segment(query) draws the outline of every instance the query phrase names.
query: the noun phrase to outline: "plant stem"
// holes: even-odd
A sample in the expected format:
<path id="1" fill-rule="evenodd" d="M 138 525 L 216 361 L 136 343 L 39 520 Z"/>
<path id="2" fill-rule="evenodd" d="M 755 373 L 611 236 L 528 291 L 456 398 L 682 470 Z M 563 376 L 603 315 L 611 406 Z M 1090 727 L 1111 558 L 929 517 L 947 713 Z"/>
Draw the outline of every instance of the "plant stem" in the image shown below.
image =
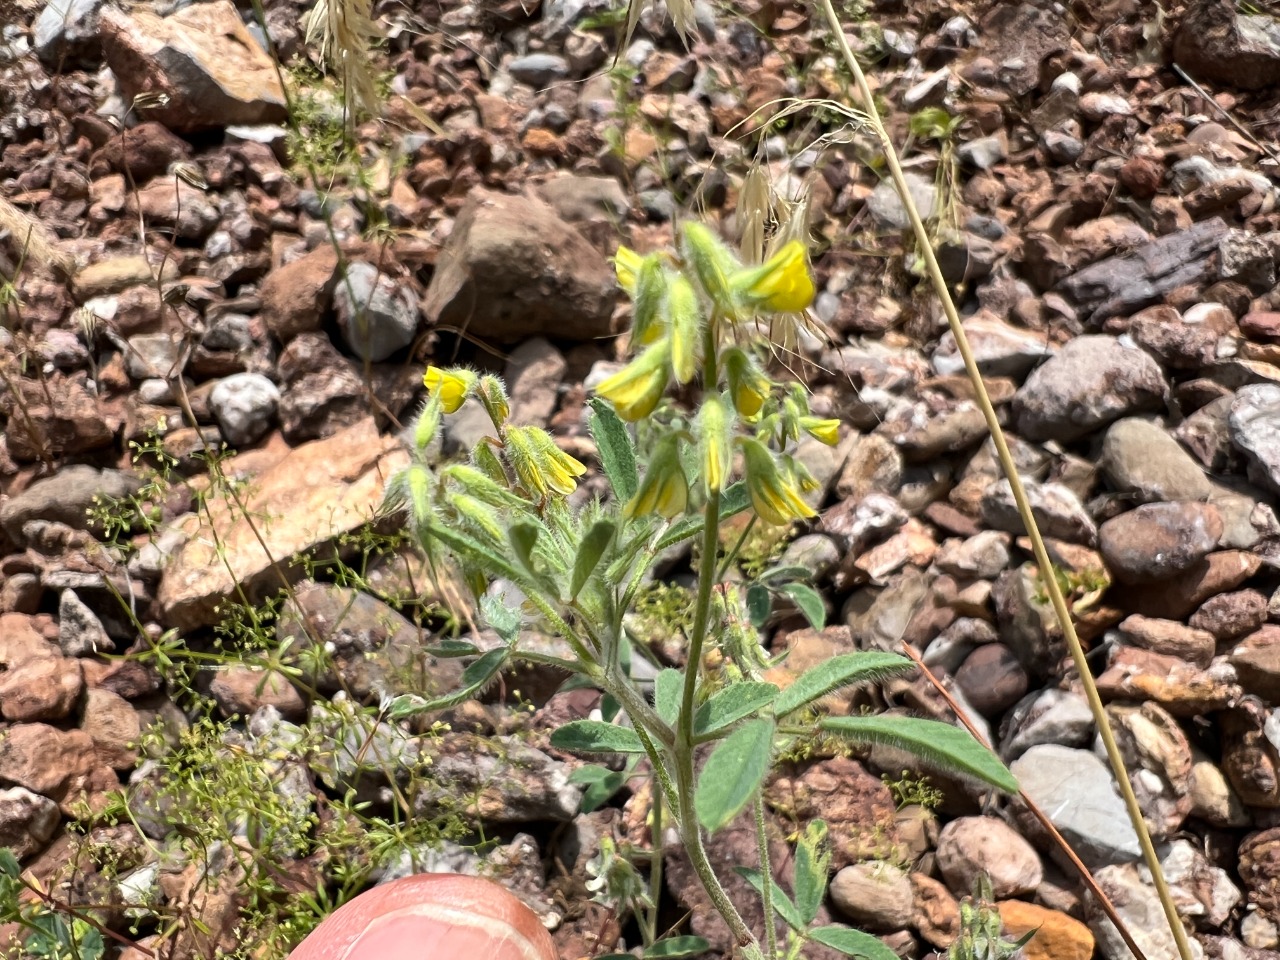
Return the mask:
<path id="1" fill-rule="evenodd" d="M 767 960 L 777 960 L 776 920 L 774 915 L 772 891 L 773 879 L 766 826 L 764 802 L 762 792 L 757 790 L 754 803 L 754 812 L 757 832 L 760 866 L 762 873 L 762 902 L 765 921 L 766 953 Z"/>
<path id="2" fill-rule="evenodd" d="M 1099 694 L 1074 627 L 1069 607 L 1052 570 L 1052 563 L 1034 517 L 1027 495 L 934 251 L 925 226 L 911 195 L 895 150 L 882 123 L 864 73 L 849 46 L 831 0 L 819 0 L 834 38 L 856 83 L 865 115 L 881 144 L 893 182 L 905 208 L 930 279 L 944 311 L 990 433 L 1032 547 L 1037 565 L 1044 574 L 1045 586 L 1078 673 L 1113 772 L 1122 795 L 1181 959 L 1193 960 L 1185 928 L 1180 919 Z"/>
<path id="3" fill-rule="evenodd" d="M 650 887 L 650 896 L 651 906 L 648 918 L 648 939 L 650 943 L 656 941 L 658 932 L 658 916 L 661 900 L 663 881 L 663 823 L 664 795 L 659 786 L 656 772 L 651 781 L 651 802 L 653 806 L 651 834 Z"/>

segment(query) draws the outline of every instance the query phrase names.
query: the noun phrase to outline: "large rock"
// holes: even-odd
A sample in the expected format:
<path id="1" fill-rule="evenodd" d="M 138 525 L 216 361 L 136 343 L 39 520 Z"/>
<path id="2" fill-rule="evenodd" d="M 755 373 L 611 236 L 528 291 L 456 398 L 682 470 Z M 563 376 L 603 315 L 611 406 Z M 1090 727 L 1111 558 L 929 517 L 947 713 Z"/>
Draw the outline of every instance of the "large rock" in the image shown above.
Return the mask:
<path id="1" fill-rule="evenodd" d="M 1167 431 L 1157 424 L 1140 418 L 1128 418 L 1112 424 L 1104 437 L 1099 465 L 1110 483 L 1122 493 L 1135 494 L 1139 502 L 1158 500 L 1200 500 L 1209 498 L 1214 490 L 1203 469 Z"/>
<path id="2" fill-rule="evenodd" d="M 1077 439 L 1123 416 L 1163 408 L 1168 387 L 1159 367 L 1149 355 L 1138 349 L 1123 346 L 1117 339 L 1106 336 L 1086 336 L 1074 339 L 1030 375 L 1015 397 L 1013 407 L 1017 432 L 1026 439 L 1068 441 Z"/>
<path id="3" fill-rule="evenodd" d="M 1232 443 L 1249 457 L 1249 478 L 1280 491 L 1280 384 L 1264 383 L 1241 387 L 1237 392 L 1228 417 L 1228 427 Z"/>
<path id="4" fill-rule="evenodd" d="M 209 505 L 218 538 L 209 532 L 207 518 L 190 516 L 181 521 L 190 538 L 173 558 L 159 587 L 158 600 L 167 622 L 184 630 L 216 622 L 215 607 L 234 593 L 239 583 L 253 590 L 280 587 L 275 564 L 287 566 L 291 557 L 360 527 L 371 518 L 381 502 L 386 478 L 407 463 L 407 455 L 395 439 L 380 437 L 372 420 L 366 420 L 329 438 L 300 446 L 254 480 L 243 497 L 243 511 L 217 498 Z M 250 522 L 247 518 L 270 517 L 270 522 Z"/>
<path id="5" fill-rule="evenodd" d="M 273 270 L 264 280 L 261 288 L 262 316 L 270 332 L 283 343 L 287 343 L 301 333 L 320 330 L 328 310 L 337 279 L 338 255 L 330 244 L 324 243 L 300 258 Z"/>
<path id="6" fill-rule="evenodd" d="M 959 818 L 947 824 L 940 833 L 937 845 L 938 866 L 951 891 L 961 896 L 971 894 L 979 877 L 985 875 L 990 881 L 994 896 L 999 899 L 1033 892 L 1043 879 L 1043 866 L 1035 849 L 1005 822 L 994 817 L 972 816 Z"/>
<path id="7" fill-rule="evenodd" d="M 1173 42 L 1173 59 L 1201 80 L 1252 90 L 1268 88 L 1280 82 L 1280 23 L 1268 12 L 1249 13 L 1229 0 L 1194 0 L 1184 12 Z"/>
<path id="8" fill-rule="evenodd" d="M 574 227 L 564 222 L 547 203 L 529 197 L 477 192 L 461 211 L 439 259 L 422 308 L 430 323 L 454 326 L 480 338 L 508 342 L 540 334 L 560 340 L 592 340 L 608 334 L 617 285 L 607 263 Z"/>
<path id="9" fill-rule="evenodd" d="M 1110 771 L 1104 762 L 1090 752 L 1051 744 L 1041 744 L 1030 748 L 1009 766 L 1024 793 L 1046 813 L 1085 864 L 1091 866 L 1136 861 L 1141 855 L 1141 849 Z"/>
<path id="10" fill-rule="evenodd" d="M 89 525 L 88 511 L 97 498 L 116 499 L 127 497 L 139 489 L 141 483 L 135 476 L 113 469 L 98 470 L 83 463 L 64 467 L 52 476 L 35 482 L 23 492 L 0 504 L 0 526 L 11 539 L 22 543 L 22 527 L 29 520 L 57 521 L 77 529 L 87 529 Z"/>
<path id="11" fill-rule="evenodd" d="M 0 791 L 0 844 L 10 849 L 21 860 L 37 852 L 51 837 L 60 821 L 60 815 L 56 803 L 20 786 Z"/>
<path id="12" fill-rule="evenodd" d="M 1110 571 L 1122 582 L 1150 582 L 1183 572 L 1201 560 L 1217 547 L 1223 532 L 1222 516 L 1214 505 L 1194 501 L 1143 504 L 1104 523 L 1099 530 L 1099 547 Z"/>
<path id="13" fill-rule="evenodd" d="M 100 34 L 105 58 L 120 83 L 127 104 L 142 94 L 165 95 L 168 102 L 151 104 L 145 115 L 177 131 L 192 131 L 236 125 L 280 122 L 286 117 L 286 100 L 273 62 L 249 32 L 229 0 L 216 0 L 183 8 L 165 18 L 140 7 L 127 12 L 109 7 L 100 14 Z"/>
<path id="14" fill-rule="evenodd" d="M 1190 782 L 1192 758 L 1189 742 L 1176 720 L 1156 703 L 1145 703 L 1141 707 L 1113 704 L 1107 707 L 1118 746 L 1132 777 L 1135 794 L 1150 832 L 1157 839 L 1167 838 L 1177 831 L 1191 811 Z"/>

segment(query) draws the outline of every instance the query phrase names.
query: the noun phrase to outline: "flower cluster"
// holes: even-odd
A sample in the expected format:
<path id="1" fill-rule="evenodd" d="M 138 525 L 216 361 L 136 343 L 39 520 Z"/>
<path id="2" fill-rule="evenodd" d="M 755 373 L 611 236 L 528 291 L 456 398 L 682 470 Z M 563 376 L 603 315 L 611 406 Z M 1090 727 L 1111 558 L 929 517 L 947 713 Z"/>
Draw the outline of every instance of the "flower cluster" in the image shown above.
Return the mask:
<path id="1" fill-rule="evenodd" d="M 749 346 L 760 315 L 802 313 L 815 295 L 803 243 L 792 239 L 762 265 L 747 266 L 706 226 L 692 221 L 684 226 L 679 254 L 659 252 L 644 256 L 620 246 L 614 261 L 619 283 L 633 301 L 632 344 L 638 351 L 631 361 L 595 389 L 625 421 L 638 421 L 652 416 L 670 388 L 701 378 L 702 399 L 690 430 L 673 432 L 659 440 L 640 488 L 626 508 L 631 515 L 657 514 L 670 519 L 685 512 L 690 488 L 682 451 L 691 442 L 696 448 L 700 483 L 706 495 L 719 495 L 735 472 L 735 452 L 740 453 L 743 473 L 755 512 L 765 523 L 782 524 L 815 515 L 800 494 L 814 483 L 799 463 L 782 451 L 803 432 L 834 446 L 839 422 L 811 416 L 805 392 L 795 384 L 786 389 L 769 378 Z"/>

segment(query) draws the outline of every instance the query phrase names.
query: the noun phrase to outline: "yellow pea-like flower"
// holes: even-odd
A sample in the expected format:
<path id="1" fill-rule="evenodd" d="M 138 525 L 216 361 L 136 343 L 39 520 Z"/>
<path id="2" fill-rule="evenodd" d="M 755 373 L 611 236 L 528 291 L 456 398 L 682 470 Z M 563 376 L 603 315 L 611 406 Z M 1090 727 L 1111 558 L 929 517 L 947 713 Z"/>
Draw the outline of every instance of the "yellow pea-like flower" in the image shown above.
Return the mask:
<path id="1" fill-rule="evenodd" d="M 619 371 L 600 384 L 595 393 L 611 402 L 619 417 L 627 421 L 636 421 L 651 414 L 661 399 L 670 379 L 671 346 L 669 340 L 663 339 L 650 346 Z"/>
<path id="2" fill-rule="evenodd" d="M 638 274 L 645 259 L 641 254 L 625 246 L 619 246 L 613 259 L 615 271 L 619 285 L 630 297 L 635 295 Z"/>
<path id="3" fill-rule="evenodd" d="M 774 525 L 786 525 L 795 520 L 810 518 L 816 515 L 815 511 L 802 499 L 796 485 L 784 476 L 773 454 L 759 441 L 751 439 L 742 440 L 745 462 L 747 487 L 753 507 L 762 521 Z"/>
<path id="4" fill-rule="evenodd" d="M 836 419 L 825 419 L 812 416 L 803 416 L 799 418 L 799 426 L 812 437 L 829 446 L 836 446 L 838 442 L 838 430 L 840 421 Z"/>
<path id="5" fill-rule="evenodd" d="M 758 414 L 772 391 L 773 384 L 754 361 L 740 348 L 734 347 L 725 351 L 722 358 L 730 395 L 735 408 L 741 416 L 750 419 Z"/>
<path id="6" fill-rule="evenodd" d="M 782 249 L 761 266 L 744 270 L 734 275 L 730 283 L 734 293 L 758 309 L 773 313 L 795 313 L 805 310 L 813 301 L 816 291 L 809 269 L 804 244 L 796 239 L 785 244 Z"/>
<path id="7" fill-rule="evenodd" d="M 509 459 L 519 481 L 529 494 L 544 498 L 551 494 L 566 496 L 576 489 L 575 477 L 585 474 L 586 467 L 574 458 L 560 450 L 546 431 L 536 427 L 510 426 L 506 431 L 505 446 Z"/>
<path id="8" fill-rule="evenodd" d="M 628 517 L 645 516 L 655 514 L 671 519 L 684 513 L 688 503 L 688 481 L 680 460 L 678 435 L 669 435 L 660 442 L 651 460 L 640 487 L 624 509 Z"/>
<path id="9" fill-rule="evenodd" d="M 443 413 L 452 414 L 460 408 L 477 379 L 474 372 L 461 368 L 444 369 L 429 365 L 423 377 L 424 386 L 433 397 L 439 396 Z"/>

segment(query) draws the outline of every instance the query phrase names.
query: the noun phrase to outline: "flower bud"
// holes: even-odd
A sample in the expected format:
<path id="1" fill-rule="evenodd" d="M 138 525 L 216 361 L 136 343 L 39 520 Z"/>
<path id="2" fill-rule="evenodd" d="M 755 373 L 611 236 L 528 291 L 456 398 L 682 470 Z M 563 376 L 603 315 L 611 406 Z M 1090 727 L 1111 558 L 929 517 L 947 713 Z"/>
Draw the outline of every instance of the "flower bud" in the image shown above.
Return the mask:
<path id="1" fill-rule="evenodd" d="M 709 493 L 718 493 L 726 484 L 732 469 L 732 420 L 728 406 L 720 396 L 710 396 L 705 399 L 698 415 L 698 440 L 703 482 Z"/>
<path id="2" fill-rule="evenodd" d="M 685 512 L 688 496 L 688 483 L 680 457 L 678 435 L 672 434 L 663 438 L 659 443 L 639 488 L 624 510 L 629 518 L 657 514 L 669 520 Z"/>
<path id="3" fill-rule="evenodd" d="M 741 263 L 727 246 L 707 226 L 691 220 L 684 225 L 684 239 L 682 253 L 717 312 L 727 319 L 736 319 L 738 314 L 736 299 L 730 287 L 728 278 L 742 271 Z"/>
<path id="4" fill-rule="evenodd" d="M 490 419 L 497 431 L 502 431 L 510 414 L 509 403 L 504 384 L 499 377 L 489 374 L 480 378 L 476 392 Z"/>
<path id="5" fill-rule="evenodd" d="M 683 384 L 693 379 L 696 374 L 702 350 L 702 316 L 697 294 L 691 283 L 683 275 L 677 274 L 672 277 L 667 293 L 667 304 L 670 332 L 672 368 L 677 382 Z"/>

